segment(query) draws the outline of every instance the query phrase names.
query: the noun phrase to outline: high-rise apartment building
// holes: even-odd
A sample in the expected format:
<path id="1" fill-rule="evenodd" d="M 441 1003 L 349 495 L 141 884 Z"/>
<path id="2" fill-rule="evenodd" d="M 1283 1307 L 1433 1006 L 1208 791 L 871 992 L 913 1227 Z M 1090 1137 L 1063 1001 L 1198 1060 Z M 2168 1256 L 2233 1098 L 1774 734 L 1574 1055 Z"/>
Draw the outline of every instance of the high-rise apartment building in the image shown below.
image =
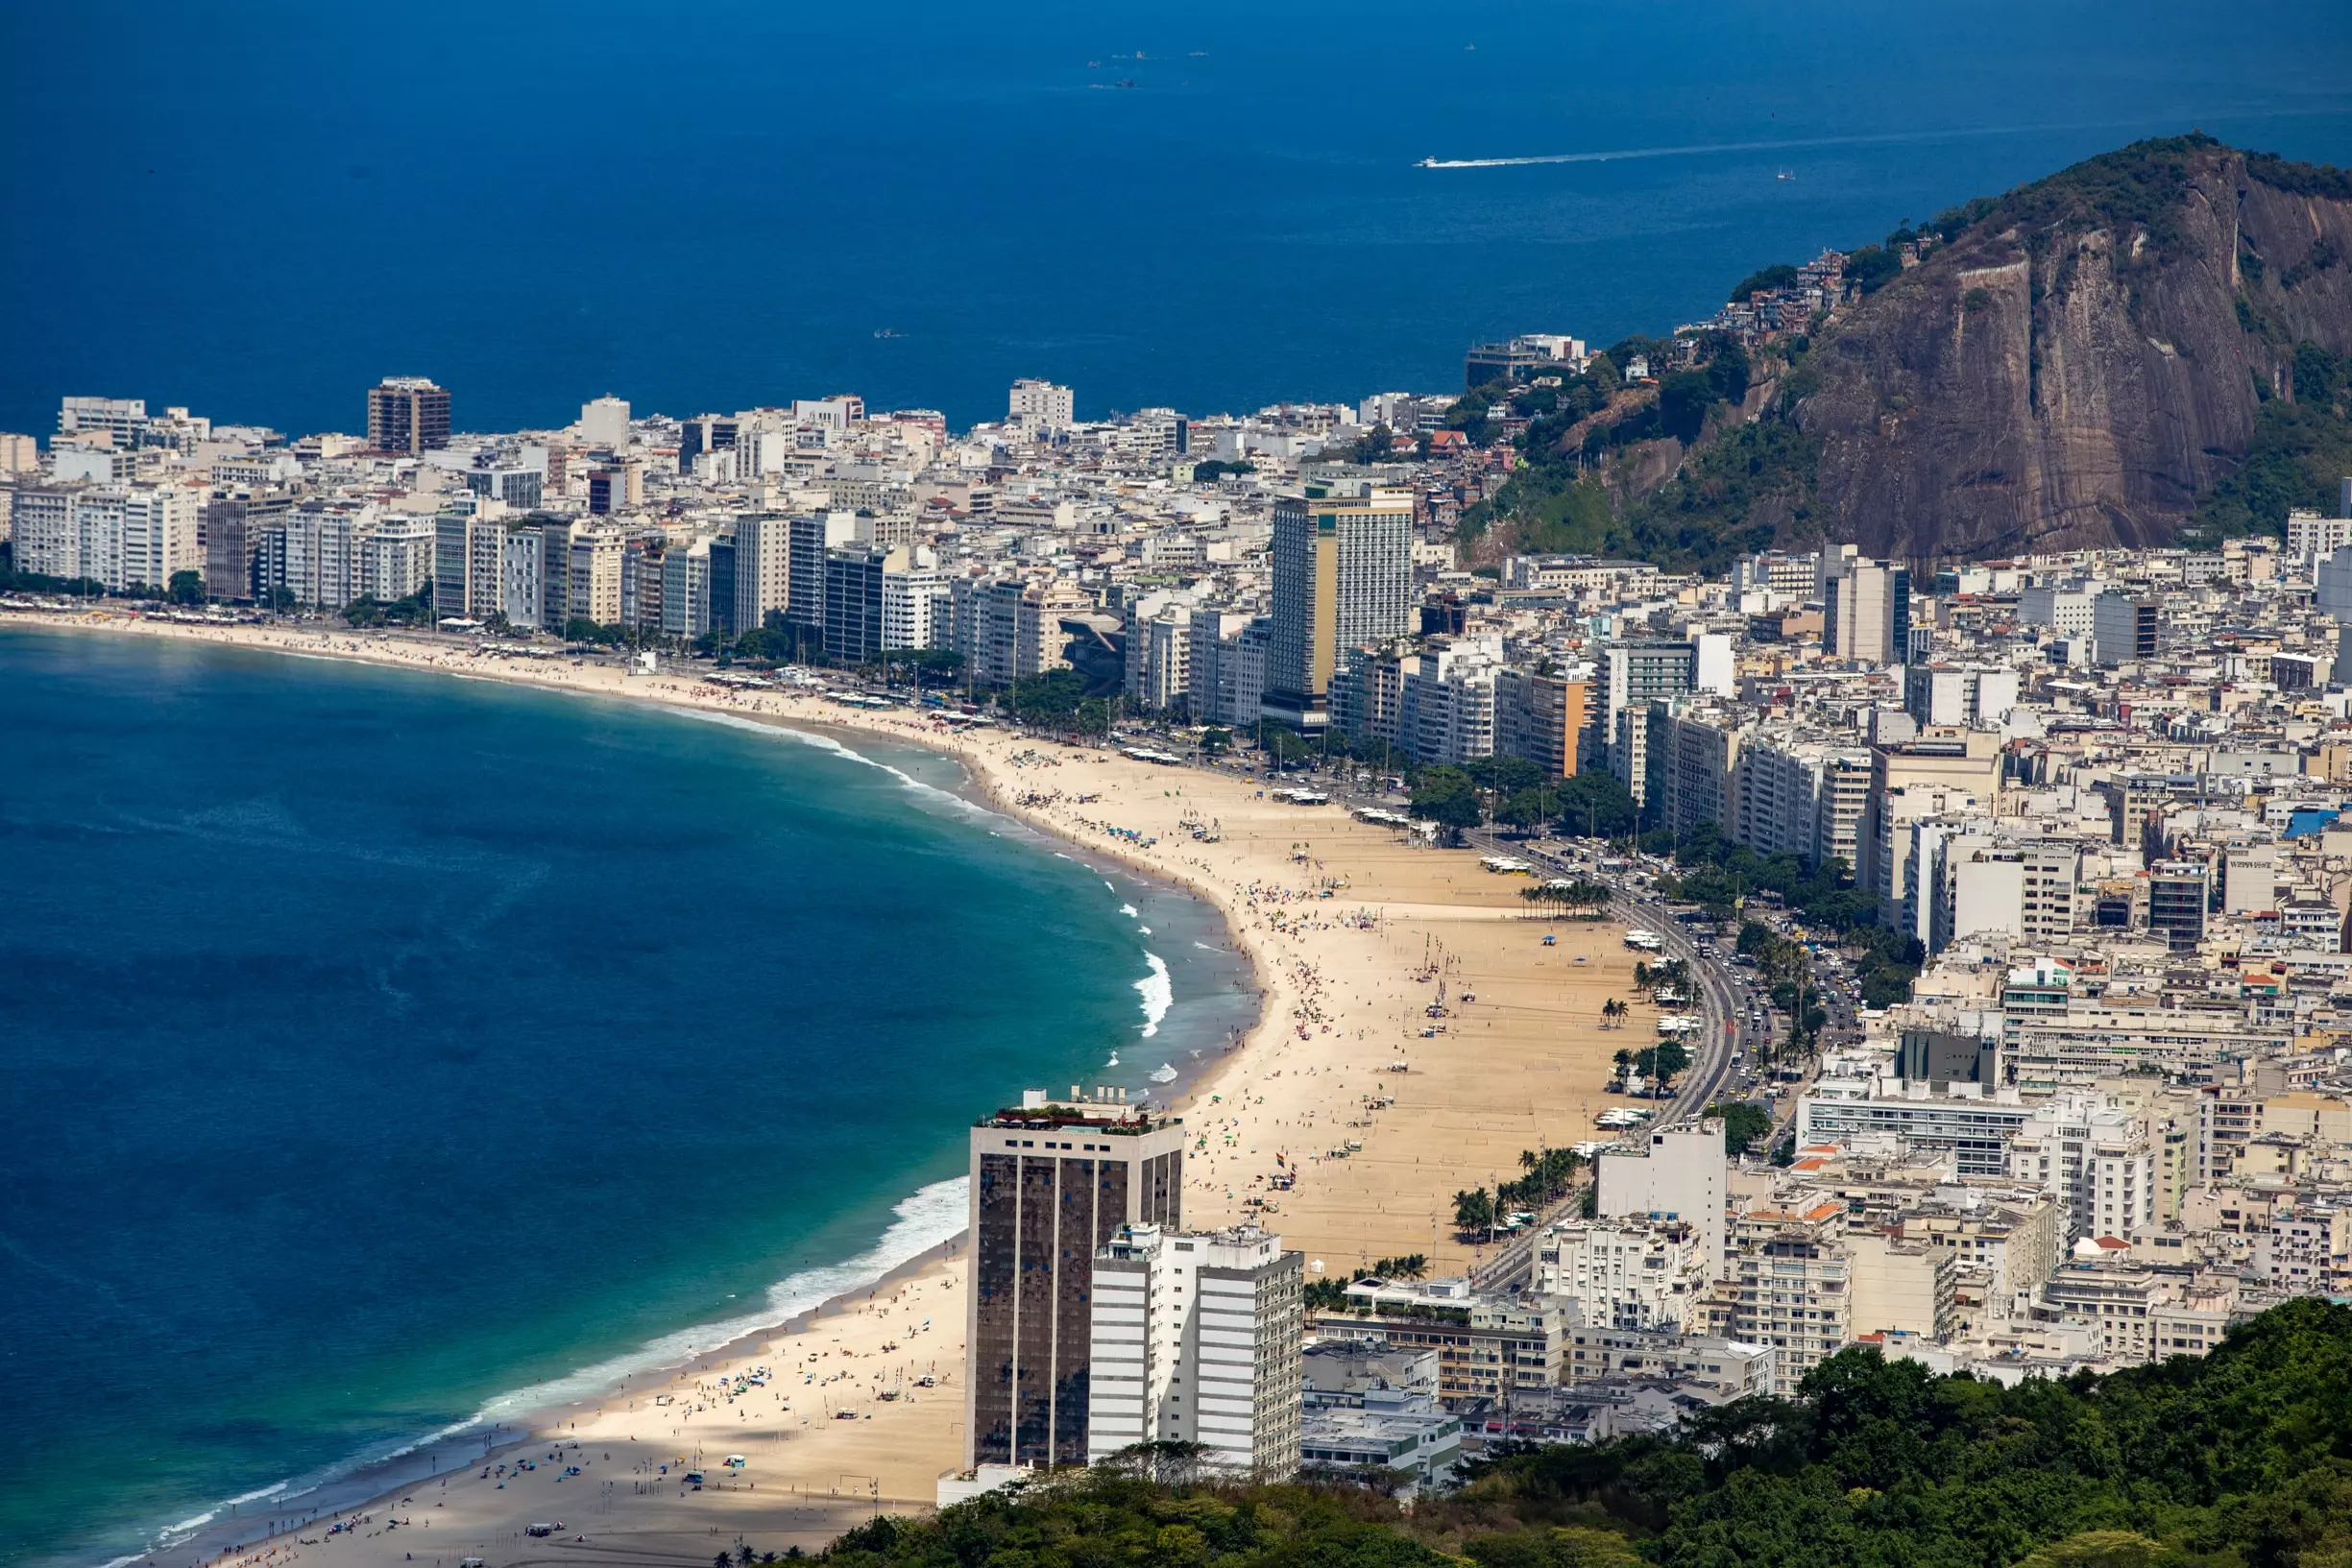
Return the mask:
<path id="1" fill-rule="evenodd" d="M 570 541 L 566 619 L 584 618 L 602 626 L 622 624 L 621 580 L 624 541 L 614 534 L 586 534 Z"/>
<path id="2" fill-rule="evenodd" d="M 789 519 L 773 513 L 744 513 L 737 518 L 735 537 L 736 560 L 732 618 L 738 635 L 766 626 L 769 615 L 783 615 L 789 602 L 791 524 Z"/>
<path id="3" fill-rule="evenodd" d="M 825 592 L 829 551 L 855 543 L 856 519 L 852 513 L 834 511 L 788 519 L 788 589 L 785 609 L 787 624 L 801 629 L 812 643 L 822 640 L 825 626 Z"/>
<path id="4" fill-rule="evenodd" d="M 1495 677 L 1495 754 L 1533 761 L 1550 778 L 1569 778 L 1577 772 L 1581 736 L 1587 725 L 1591 681 L 1505 667 Z"/>
<path id="5" fill-rule="evenodd" d="M 1683 1219 L 1652 1220 L 1645 1218 L 1576 1219 L 1557 1224 L 1538 1239 L 1535 1247 L 1535 1291 L 1575 1309 L 1579 1323 L 1625 1329 L 1679 1328 L 1695 1320 L 1695 1308 L 1721 1261 L 1703 1259 L 1698 1229 Z"/>
<path id="6" fill-rule="evenodd" d="M 857 666 L 879 663 L 885 647 L 884 584 L 885 576 L 893 565 L 903 570 L 909 562 L 906 550 L 892 552 L 854 545 L 829 550 L 824 565 L 824 648 L 829 661 Z"/>
<path id="7" fill-rule="evenodd" d="M 1828 657 L 1878 663 L 1901 663 L 1907 657 L 1910 617 L 1909 572 L 1907 567 L 1849 557 L 1837 563 L 1838 568 L 1824 584 L 1824 650 Z"/>
<path id="8" fill-rule="evenodd" d="M 589 511 L 594 515 L 609 515 L 641 508 L 643 504 L 643 465 L 638 459 L 625 459 L 592 470 L 589 474 Z"/>
<path id="9" fill-rule="evenodd" d="M 1302 1409 L 1303 1255 L 1282 1249 L 1280 1238 L 1251 1227 L 1198 1235 L 1141 1224 L 1123 1227 L 1095 1256 L 1091 1311 L 1087 1459 L 1094 1464 L 1140 1442 L 1198 1443 L 1205 1468 L 1263 1480 L 1284 1480 L 1298 1469 Z"/>
<path id="10" fill-rule="evenodd" d="M 618 452 L 628 445 L 630 438 L 631 407 L 627 400 L 607 394 L 583 404 L 575 427 L 583 443 L 593 448 Z"/>
<path id="11" fill-rule="evenodd" d="M 1180 1122 L 1152 1117 L 1115 1092 L 1083 1097 L 1075 1087 L 1066 1100 L 1026 1091 L 1022 1103 L 982 1118 L 971 1131 L 970 1219 L 972 1286 L 968 1302 L 964 1470 L 987 1464 L 1064 1466 L 1088 1462 L 1096 1255 L 1126 1226 L 1180 1228 L 1183 1132 Z"/>
<path id="12" fill-rule="evenodd" d="M 697 541 L 691 546 L 667 550 L 662 559 L 662 612 L 659 629 L 667 636 L 684 639 L 698 639 L 711 630 L 711 557 L 709 541 Z"/>
<path id="13" fill-rule="evenodd" d="M 2103 667 L 2155 658 L 2159 648 L 2160 605 L 2155 601 L 2122 591 L 2100 592 L 2093 603 L 2092 648 L 2096 662 Z"/>
<path id="14" fill-rule="evenodd" d="M 1602 700 L 1595 713 L 1611 771 L 1639 803 L 1646 797 L 1648 770 L 1647 746 L 1648 714 L 1651 703 L 1691 690 L 1697 682 L 1698 646 L 1694 641 L 1612 643 L 1604 652 Z"/>
<path id="15" fill-rule="evenodd" d="M 1652 1131 L 1644 1151 L 1603 1150 L 1596 1162 L 1597 1213 L 1601 1217 L 1680 1221 L 1690 1226 L 1699 1243 L 1705 1284 L 1713 1282 L 1724 1255 L 1726 1159 L 1722 1120 L 1707 1118 L 1687 1127 Z"/>
<path id="16" fill-rule="evenodd" d="M 1842 1243 L 1847 1210 L 1839 1202 L 1824 1201 L 1803 1210 L 1756 1209 L 1741 1217 L 1733 1230 L 1736 1255 L 1727 1266 L 1734 1298 L 1730 1326 L 1733 1339 L 1770 1346 L 1775 1350 L 1775 1394 L 1794 1395 L 1806 1372 L 1848 1343 L 1851 1323 L 1850 1259 Z"/>
<path id="17" fill-rule="evenodd" d="M 1267 715 L 1298 729 L 1321 725 L 1327 715 L 1328 687 L 1343 648 L 1390 640 L 1414 631 L 1412 544 L 1413 498 L 1411 491 L 1357 478 L 1307 485 L 1302 495 L 1279 497 L 1275 502 L 1272 552 L 1272 639 L 1264 707 Z"/>
<path id="18" fill-rule="evenodd" d="M 261 493 L 215 498 L 205 505 L 203 523 L 206 544 L 205 573 L 207 594 L 216 600 L 249 602 L 255 597 L 255 574 L 260 529 L 286 514 L 292 499 L 282 493 Z"/>
<path id="19" fill-rule="evenodd" d="M 378 451 L 415 455 L 448 446 L 451 427 L 449 393 L 427 378 L 392 376 L 369 390 L 367 397 L 367 424 L 369 447 Z"/>

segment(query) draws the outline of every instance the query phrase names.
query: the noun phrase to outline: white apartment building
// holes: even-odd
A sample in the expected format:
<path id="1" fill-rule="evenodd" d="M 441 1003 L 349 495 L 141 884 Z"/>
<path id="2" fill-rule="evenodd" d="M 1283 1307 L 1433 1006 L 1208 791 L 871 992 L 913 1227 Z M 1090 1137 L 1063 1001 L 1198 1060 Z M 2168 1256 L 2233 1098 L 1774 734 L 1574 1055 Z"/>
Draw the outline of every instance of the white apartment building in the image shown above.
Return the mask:
<path id="1" fill-rule="evenodd" d="M 1008 398 L 1008 422 L 1026 430 L 1038 431 L 1066 430 L 1075 423 L 1073 389 L 1039 378 L 1020 378 L 1013 383 Z"/>
<path id="2" fill-rule="evenodd" d="M 1903 672 L 1903 709 L 1921 725 L 1996 728 L 2003 723 L 2019 702 L 2020 677 L 2014 668 L 1975 664 L 1924 663 L 1906 666 Z"/>
<path id="3" fill-rule="evenodd" d="M 589 446 L 616 450 L 626 447 L 630 441 L 631 408 L 625 399 L 607 394 L 582 405 L 576 427 L 580 440 Z"/>
<path id="4" fill-rule="evenodd" d="M 1144 711 L 1158 712 L 1171 708 L 1179 696 L 1189 696 L 1192 604 L 1173 591 L 1160 591 L 1129 600 L 1124 608 L 1124 688 L 1128 701 Z"/>
<path id="5" fill-rule="evenodd" d="M 1697 706 L 1692 699 L 1676 699 L 1652 706 L 1650 744 L 1660 748 L 1660 755 L 1647 760 L 1647 770 L 1662 797 L 1659 802 L 1661 826 L 1680 834 L 1703 822 L 1713 822 L 1730 836 L 1735 834 L 1739 817 L 1738 773 L 1744 732 L 1738 714 L 1719 708 Z"/>
<path id="6" fill-rule="evenodd" d="M 1139 1442 L 1177 1442 L 1200 1444 L 1206 1467 L 1264 1480 L 1285 1480 L 1299 1468 L 1303 1385 L 1301 1355 L 1304 1334 L 1302 1254 L 1283 1251 L 1279 1237 L 1250 1227 L 1209 1233 L 1184 1233 L 1139 1222 L 1123 1228 L 1095 1257 L 1092 1279 L 1087 1430 L 1087 1462 L 1096 1464 Z"/>
<path id="7" fill-rule="evenodd" d="M 1607 1148 L 1596 1157 L 1597 1212 L 1601 1218 L 1681 1221 L 1689 1227 L 1696 1242 L 1705 1283 L 1714 1281 L 1724 1254 L 1726 1167 L 1723 1122 L 1709 1117 L 1688 1126 L 1650 1131 L 1640 1150 Z"/>
<path id="8" fill-rule="evenodd" d="M 1795 1393 L 1806 1372 L 1850 1341 L 1850 1258 L 1843 1244 L 1846 1210 L 1837 1202 L 1824 1201 L 1799 1212 L 1763 1207 L 1739 1218 L 1733 1230 L 1736 1255 L 1728 1265 L 1734 1296 L 1731 1339 L 1773 1347 L 1775 1392 L 1784 1397 Z"/>
<path id="9" fill-rule="evenodd" d="M 1423 765 L 1463 763 L 1494 754 L 1496 678 L 1500 665 L 1499 648 L 1467 642 L 1420 656 L 1401 678 L 1399 708 L 1399 740 L 1406 739 L 1404 715 L 1410 714 L 1410 750 Z"/>
<path id="10" fill-rule="evenodd" d="M 420 591 L 431 577 L 434 532 L 431 519 L 412 516 L 399 516 L 381 519 L 358 543 L 360 591 L 381 603 L 409 597 Z"/>
<path id="11" fill-rule="evenodd" d="M 13 492 L 12 519 L 14 558 L 18 570 L 54 577 L 93 579 L 114 593 L 141 584 L 161 591 L 176 572 L 205 569 L 201 541 L 202 493 L 178 485 L 76 486 L 29 486 Z"/>
<path id="12" fill-rule="evenodd" d="M 2092 634 L 2097 589 L 2085 586 L 2037 585 L 2024 589 L 2020 593 L 2019 617 L 2025 624 L 2049 627 L 2063 638 L 2086 638 Z"/>
<path id="13" fill-rule="evenodd" d="M 2063 1207 L 2067 1224 L 2065 1242 L 2108 1236 L 2131 1242 L 2153 1231 L 2156 1221 L 2158 1183 L 2155 1153 L 2144 1116 L 2104 1105 L 2092 1096 L 2064 1095 L 2047 1103 L 2023 1124 L 2008 1147 L 2008 1176 L 2049 1192 Z"/>
<path id="14" fill-rule="evenodd" d="M 1876 1093 L 1869 1083 L 1856 1084 L 1851 1094 L 1826 1079 L 1821 1087 L 1799 1101 L 1796 1132 L 1800 1145 L 1858 1142 L 1880 1136 L 1891 1138 L 1902 1148 L 1931 1157 L 1951 1156 L 1962 1177 L 1995 1177 L 2008 1172 L 2008 1146 L 2034 1113 L 2013 1089 L 1983 1095 L 1976 1084 L 1952 1084 L 1939 1096 L 1926 1080 L 1896 1084 L 1894 1093 Z"/>
<path id="15" fill-rule="evenodd" d="M 1764 856 L 1789 852 L 1818 866 L 1841 858 L 1850 869 L 1855 865 L 1855 838 L 1869 793 L 1871 757 L 1867 750 L 1786 735 L 1749 734 L 1738 744 L 1732 818 L 1725 826 L 1729 836 Z"/>
<path id="16" fill-rule="evenodd" d="M 1198 722 L 1236 726 L 1255 725 L 1259 716 L 1272 627 L 1269 617 L 1204 610 L 1193 612 L 1188 626 L 1187 683 L 1193 715 Z"/>
<path id="17" fill-rule="evenodd" d="M 904 569 L 885 569 L 882 578 L 883 645 L 885 649 L 923 649 L 947 647 L 952 640 L 952 600 L 948 574 L 934 565 L 910 564 Z"/>
<path id="18" fill-rule="evenodd" d="M 1695 1228 L 1683 1220 L 1614 1219 L 1573 1220 L 1555 1225 L 1539 1239 L 1535 1250 L 1535 1290 L 1576 1311 L 1582 1324 L 1621 1329 L 1682 1328 L 1692 1322 L 1694 1303 L 1706 1291 L 1710 1270 L 1699 1253 L 1702 1245 Z"/>
<path id="19" fill-rule="evenodd" d="M 2352 545 L 2352 517 L 2329 518 L 2312 510 L 2295 509 L 2290 511 L 2286 523 L 2285 542 L 2287 554 L 2308 568 L 2332 556 L 2337 550 Z"/>

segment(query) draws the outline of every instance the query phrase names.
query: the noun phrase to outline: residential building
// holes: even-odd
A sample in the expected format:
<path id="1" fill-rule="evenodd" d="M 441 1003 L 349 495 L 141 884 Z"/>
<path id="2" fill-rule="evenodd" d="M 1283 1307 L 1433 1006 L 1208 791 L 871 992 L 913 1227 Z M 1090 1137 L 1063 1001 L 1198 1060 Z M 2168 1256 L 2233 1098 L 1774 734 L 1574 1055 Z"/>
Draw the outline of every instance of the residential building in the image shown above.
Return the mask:
<path id="1" fill-rule="evenodd" d="M 1279 496 L 1274 505 L 1271 567 L 1273 631 L 1265 700 L 1267 713 L 1297 729 L 1321 725 L 1327 715 L 1327 691 L 1342 648 L 1404 637 L 1414 629 L 1412 551 L 1413 495 L 1406 489 L 1344 478 L 1306 486 L 1303 495 Z"/>
<path id="2" fill-rule="evenodd" d="M 368 446 L 377 451 L 414 455 L 448 447 L 451 428 L 449 393 L 424 377 L 391 376 L 369 390 L 367 397 Z"/>
<path id="3" fill-rule="evenodd" d="M 1280 1238 L 1254 1228 L 1190 1234 L 1143 1223 L 1123 1226 L 1095 1255 L 1091 1295 L 1086 1461 L 1096 1464 L 1137 1443 L 1197 1443 L 1204 1469 L 1265 1481 L 1287 1479 L 1299 1468 L 1302 1405 L 1303 1255 L 1282 1249 Z"/>
<path id="4" fill-rule="evenodd" d="M 1020 1104 L 982 1118 L 970 1133 L 970 1243 L 964 1470 L 983 1463 L 1059 1466 L 1087 1463 L 1095 1259 L 1123 1228 L 1145 1224 L 1180 1230 L 1184 1129 L 1177 1120 L 1155 1121 L 1118 1095 L 1082 1096 L 1075 1090 L 1065 1100 L 1028 1091 Z"/>

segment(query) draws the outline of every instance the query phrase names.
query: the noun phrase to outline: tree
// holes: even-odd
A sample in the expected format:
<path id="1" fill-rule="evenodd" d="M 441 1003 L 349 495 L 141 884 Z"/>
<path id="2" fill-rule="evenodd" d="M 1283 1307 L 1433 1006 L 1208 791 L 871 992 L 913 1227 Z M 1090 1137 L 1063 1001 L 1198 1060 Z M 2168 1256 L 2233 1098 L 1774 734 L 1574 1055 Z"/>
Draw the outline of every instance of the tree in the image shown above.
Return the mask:
<path id="1" fill-rule="evenodd" d="M 1710 1106 L 1706 1115 L 1721 1119 L 1724 1122 L 1726 1152 L 1734 1157 L 1743 1155 L 1770 1133 L 1773 1118 L 1762 1108 L 1745 1101 L 1733 1101 Z"/>
<path id="2" fill-rule="evenodd" d="M 1485 1231 L 1491 1233 L 1496 1218 L 1492 1194 L 1483 1188 L 1457 1191 L 1453 1197 L 1455 1229 L 1463 1233 Z"/>
<path id="3" fill-rule="evenodd" d="M 200 572 L 188 568 L 171 574 L 168 587 L 168 596 L 171 602 L 182 605 L 194 605 L 203 603 L 206 597 L 203 578 Z"/>
<path id="4" fill-rule="evenodd" d="M 1556 790 L 1560 804 L 1562 832 L 1567 834 L 1610 838 L 1632 832 L 1637 825 L 1638 809 L 1624 785 L 1608 772 L 1582 771 L 1559 784 Z"/>
<path id="5" fill-rule="evenodd" d="M 1411 795 L 1412 808 L 1418 815 L 1435 821 L 1454 832 L 1478 826 L 1483 819 L 1475 786 L 1469 775 L 1460 767 L 1439 766 L 1421 771 Z"/>
<path id="6" fill-rule="evenodd" d="M 1233 736 L 1229 730 L 1216 726 L 1210 726 L 1203 731 L 1200 742 L 1200 748 L 1203 753 L 1212 757 L 1221 756 L 1232 750 Z"/>
<path id="7" fill-rule="evenodd" d="M 1628 1010 L 1625 1004 L 1614 997 L 1606 1001 L 1601 1009 L 1606 1026 L 1616 1026 Z M 1622 1050 L 1617 1053 L 1619 1068 L 1624 1067 L 1628 1053 Z"/>
<path id="8" fill-rule="evenodd" d="M 268 596 L 268 607 L 276 614 L 289 614 L 300 608 L 300 600 L 292 591 L 280 586 L 271 590 Z"/>

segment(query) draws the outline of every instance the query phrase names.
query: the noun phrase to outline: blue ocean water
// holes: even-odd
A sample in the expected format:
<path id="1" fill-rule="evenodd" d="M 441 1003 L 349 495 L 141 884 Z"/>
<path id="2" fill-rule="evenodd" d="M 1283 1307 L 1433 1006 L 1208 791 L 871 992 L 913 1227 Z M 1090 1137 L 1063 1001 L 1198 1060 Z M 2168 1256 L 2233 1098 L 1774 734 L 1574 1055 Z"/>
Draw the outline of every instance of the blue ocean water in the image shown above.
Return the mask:
<path id="1" fill-rule="evenodd" d="M 1123 1081 L 1218 1043 L 1251 1012 L 1214 913 L 1185 897 L 1092 868 L 940 789 L 953 766 L 915 751 L 839 749 L 634 706 L 277 655 L 0 628 L 0 729 L 9 760 L 0 824 L 0 1561 L 102 1562 L 219 1505 L 290 1479 L 314 1478 L 454 1424 L 596 1385 L 732 1324 L 773 1321 L 847 1283 L 888 1229 L 898 1258 L 961 1228 L 960 1173 L 968 1119 L 1025 1084 Z"/>
<path id="2" fill-rule="evenodd" d="M 2338 0 L 1974 0 L 1948 6 L 1745 0 L 1488 0 L 1450 8 L 1375 0 L 1346 7 L 915 0 L 831 7 L 715 0 L 676 11 L 599 0 L 415 0 L 395 12 L 284 0 L 100 0 L 0 7 L 0 298 L 12 302 L 0 372 L 0 429 L 52 429 L 61 394 L 137 396 L 298 431 L 359 426 L 362 389 L 384 374 L 430 374 L 451 388 L 462 428 L 559 424 L 606 391 L 677 415 L 854 389 L 878 406 L 940 406 L 958 424 L 1001 412 L 1010 378 L 1041 374 L 1074 384 L 1082 414 L 1165 403 L 1195 412 L 1456 384 L 1465 345 L 1501 331 L 1564 329 L 1601 343 L 1705 315 L 1754 267 L 1855 243 L 2133 138 L 2193 128 L 2303 158 L 2352 162 L 2352 12 Z M 1417 159 L 1570 153 L 1641 155 L 1538 168 L 1421 171 Z"/>

